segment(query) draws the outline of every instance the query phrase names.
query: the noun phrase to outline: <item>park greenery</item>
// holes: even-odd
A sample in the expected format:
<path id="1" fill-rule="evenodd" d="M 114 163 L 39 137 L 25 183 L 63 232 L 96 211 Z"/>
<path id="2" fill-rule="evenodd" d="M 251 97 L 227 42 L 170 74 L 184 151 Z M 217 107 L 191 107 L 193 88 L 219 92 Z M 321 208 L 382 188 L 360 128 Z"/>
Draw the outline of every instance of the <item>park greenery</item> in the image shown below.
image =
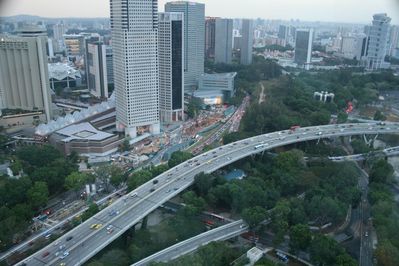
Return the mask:
<path id="1" fill-rule="evenodd" d="M 372 213 L 372 223 L 377 232 L 378 242 L 377 248 L 374 254 L 377 260 L 378 265 L 389 266 L 399 265 L 399 233 L 397 229 L 399 228 L 399 209 L 394 199 L 393 193 L 390 188 L 393 184 L 394 181 L 393 176 L 394 171 L 391 165 L 384 159 L 379 160 L 374 162 L 370 170 L 370 186 L 369 197 Z"/>
<path id="2" fill-rule="evenodd" d="M 277 246 L 283 242 L 285 235 L 290 235 L 290 246 L 291 252 L 307 251 L 314 254 L 313 261 L 318 262 L 323 257 L 317 252 L 325 252 L 325 250 L 318 251 L 313 243 L 314 239 L 324 244 L 326 249 L 334 247 L 335 257 L 351 261 L 352 264 L 340 264 L 337 260 L 336 265 L 354 265 L 352 260 L 338 245 L 335 241 L 317 237 L 309 232 L 309 225 L 322 226 L 329 223 L 339 225 L 344 221 L 349 206 L 356 206 L 359 202 L 361 193 L 357 187 L 358 169 L 351 163 L 339 164 L 327 161 L 305 164 L 302 151 L 293 150 L 280 153 L 275 157 L 267 155 L 244 159 L 233 164 L 229 169 L 240 168 L 248 174 L 244 180 L 235 180 L 228 182 L 216 174 L 201 174 L 196 177 L 193 189 L 197 196 L 205 199 L 208 208 L 219 210 L 230 210 L 233 215 L 240 215 L 255 232 L 261 233 L 265 230 L 270 230 L 274 235 L 273 243 Z M 269 218 L 270 224 L 265 228 L 258 225 Z M 330 266 L 331 256 L 320 262 Z"/>
<path id="3" fill-rule="evenodd" d="M 282 75 L 282 70 L 280 66 L 273 60 L 265 59 L 260 56 L 255 56 L 252 65 L 243 65 L 236 63 L 231 64 L 217 63 L 210 61 L 205 61 L 205 73 L 214 73 L 237 72 L 237 75 L 235 79 L 235 97 L 231 98 L 228 102 L 229 103 L 237 106 L 241 104 L 243 98 L 248 94 L 254 94 L 258 86 L 258 83 L 263 80 L 267 80 L 277 78 Z"/>
<path id="4" fill-rule="evenodd" d="M 65 190 L 68 185 L 68 177 L 77 171 L 76 159 L 75 155 L 68 157 L 62 156 L 60 152 L 51 146 L 43 145 L 45 146 L 28 146 L 19 148 L 14 155 L 9 155 L 12 161 L 11 168 L 15 175 L 21 174 L 13 178 L 6 176 L 0 176 L 0 250 L 5 249 L 11 245 L 20 241 L 25 235 L 29 235 L 29 227 L 32 218 L 39 213 L 46 205 L 49 200 Z"/>
<path id="5" fill-rule="evenodd" d="M 258 103 L 258 97 L 252 97 L 253 101 L 243 118 L 241 125 L 240 132 L 225 136 L 224 144 L 250 136 L 272 132 L 278 130 L 284 130 L 289 128 L 293 125 L 307 126 L 316 125 L 323 125 L 329 123 L 332 114 L 337 115 L 339 123 L 345 123 L 348 117 L 345 111 L 350 101 L 356 108 L 362 108 L 376 102 L 381 91 L 393 90 L 399 85 L 399 78 L 391 72 L 385 72 L 368 74 L 360 73 L 350 70 L 334 70 L 315 73 L 308 73 L 302 72 L 297 75 L 286 75 L 282 76 L 276 75 L 276 78 L 263 81 L 265 88 L 266 100 L 261 104 Z M 313 93 L 322 91 L 334 92 L 335 96 L 333 103 L 323 103 L 314 99 Z M 247 86 L 247 92 L 255 96 L 260 91 L 254 86 Z M 374 118 L 380 120 L 386 119 L 379 111 Z M 260 74 L 251 81 L 256 81 L 253 85 L 263 80 Z"/>

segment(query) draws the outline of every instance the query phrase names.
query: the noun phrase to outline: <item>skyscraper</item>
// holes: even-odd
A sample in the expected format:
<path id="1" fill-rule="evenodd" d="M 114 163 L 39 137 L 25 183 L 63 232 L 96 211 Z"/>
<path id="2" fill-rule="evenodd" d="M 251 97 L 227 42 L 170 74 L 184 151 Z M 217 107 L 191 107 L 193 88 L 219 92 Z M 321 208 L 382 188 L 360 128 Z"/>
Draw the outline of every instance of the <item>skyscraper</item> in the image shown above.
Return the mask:
<path id="1" fill-rule="evenodd" d="M 182 13 L 164 12 L 166 13 L 159 13 L 159 44 L 158 48 L 159 58 L 159 72 L 160 80 L 159 84 L 160 94 L 160 116 L 161 122 L 169 123 L 177 121 L 182 121 L 184 117 L 184 33 L 184 14 Z"/>
<path id="2" fill-rule="evenodd" d="M 188 92 L 193 91 L 198 85 L 199 79 L 204 72 L 204 68 L 205 24 L 205 5 L 199 3 L 183 1 L 167 2 L 165 8 L 165 12 L 180 12 L 184 13 L 184 27 L 185 45 L 184 49 L 185 55 L 184 54 L 185 83 L 185 91 Z"/>
<path id="3" fill-rule="evenodd" d="M 390 31 L 389 49 L 389 56 L 396 56 L 396 51 L 398 50 L 399 46 L 399 26 L 395 25 L 392 25 Z"/>
<path id="4" fill-rule="evenodd" d="M 158 56 L 157 48 L 158 44 L 158 0 L 110 0 L 112 42 L 113 48 L 114 78 L 116 105 L 117 131 L 125 131 L 125 134 L 133 138 L 137 136 L 137 131 L 140 126 L 144 130 L 148 129 L 151 133 L 156 134 L 160 133 L 159 114 L 159 89 Z"/>
<path id="5" fill-rule="evenodd" d="M 232 61 L 232 50 L 233 42 L 232 38 L 233 30 L 233 19 L 224 19 L 218 18 L 216 20 L 215 43 L 215 63 L 223 63 L 230 64 Z"/>
<path id="6" fill-rule="evenodd" d="M 108 98 L 108 80 L 107 69 L 106 50 L 106 46 L 100 42 L 94 43 L 87 43 L 86 60 L 86 68 L 87 82 L 88 88 L 91 94 L 98 98 Z"/>
<path id="7" fill-rule="evenodd" d="M 47 39 L 47 34 L 45 29 L 34 27 L 27 27 L 20 31 L 18 36 L 0 36 L 0 99 L 0 108 L 19 109 L 30 111 L 44 111 L 47 121 L 50 121 L 52 115 L 51 108 L 51 101 L 46 50 Z"/>
<path id="8" fill-rule="evenodd" d="M 63 37 L 66 32 L 65 26 L 62 21 L 61 23 L 60 23 L 53 25 L 53 29 L 54 45 L 54 50 L 57 52 L 63 51 L 65 47 L 64 42 L 64 37 Z"/>
<path id="9" fill-rule="evenodd" d="M 297 29 L 296 31 L 295 48 L 295 53 L 294 62 L 298 64 L 300 66 L 304 66 L 307 71 L 310 67 L 312 51 L 313 35 L 313 29 Z"/>
<path id="10" fill-rule="evenodd" d="M 252 59 L 253 39 L 253 21 L 248 19 L 243 19 L 242 22 L 242 28 L 241 32 L 242 36 L 241 49 L 241 64 L 245 65 L 249 65 L 252 64 Z"/>
<path id="11" fill-rule="evenodd" d="M 205 23 L 205 57 L 209 59 L 214 59 L 215 55 L 215 38 L 216 22 L 216 18 L 214 17 L 207 17 Z"/>
<path id="12" fill-rule="evenodd" d="M 366 27 L 366 34 L 368 37 L 366 55 L 364 58 L 366 69 L 371 70 L 377 70 L 383 68 L 387 65 L 384 62 L 385 56 L 387 55 L 388 49 L 390 23 L 391 19 L 385 14 L 375 14 L 373 17 L 373 21 L 371 26 Z"/>
<path id="13" fill-rule="evenodd" d="M 290 27 L 285 25 L 279 25 L 278 39 L 283 40 L 283 44 L 286 45 L 288 44 L 289 38 Z"/>
<path id="14" fill-rule="evenodd" d="M 114 78 L 113 61 L 113 54 L 112 47 L 110 46 L 106 46 L 106 56 L 107 74 L 107 78 L 108 84 L 114 84 Z"/>
<path id="15" fill-rule="evenodd" d="M 67 54 L 68 57 L 72 57 L 83 56 L 85 52 L 85 41 L 84 37 L 85 36 L 72 34 L 72 35 L 65 34 L 63 37 L 64 38 L 64 42 Z"/>

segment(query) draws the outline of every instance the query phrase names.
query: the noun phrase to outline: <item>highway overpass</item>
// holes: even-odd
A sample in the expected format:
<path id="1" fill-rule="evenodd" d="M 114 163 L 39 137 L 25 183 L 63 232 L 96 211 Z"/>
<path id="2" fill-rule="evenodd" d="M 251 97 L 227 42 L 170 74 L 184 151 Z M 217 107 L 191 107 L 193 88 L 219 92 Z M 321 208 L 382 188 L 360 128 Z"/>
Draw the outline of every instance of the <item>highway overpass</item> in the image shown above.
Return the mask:
<path id="1" fill-rule="evenodd" d="M 339 162 L 356 161 L 362 161 L 371 158 L 387 157 L 398 156 L 399 154 L 399 146 L 395 147 L 393 147 L 384 149 L 382 150 L 372 151 L 368 153 L 358 154 L 356 154 L 341 156 L 317 157 L 305 157 L 305 161 L 319 161 L 327 159 L 334 162 L 341 163 Z"/>
<path id="2" fill-rule="evenodd" d="M 201 172 L 210 173 L 245 157 L 278 147 L 305 141 L 334 137 L 371 134 L 394 134 L 399 133 L 399 123 L 374 123 L 329 125 L 300 128 L 294 131 L 287 130 L 265 134 L 242 140 L 217 148 L 197 156 L 169 170 L 146 183 L 95 215 L 85 222 L 59 238 L 56 242 L 49 245 L 22 261 L 28 265 L 59 265 L 62 261 L 67 265 L 80 265 L 88 260 L 138 222 L 161 205 L 187 188 L 194 182 L 194 177 Z M 68 251 L 69 255 L 63 259 L 60 258 L 60 245 L 65 246 L 64 250 Z M 111 224 L 115 230 L 109 234 L 105 228 Z M 102 224 L 102 228 L 96 229 L 89 228 L 94 224 Z M 112 210 L 117 211 L 118 215 L 111 215 Z"/>
<path id="3" fill-rule="evenodd" d="M 154 254 L 132 265 L 135 266 L 139 266 L 146 265 L 152 262 L 165 262 L 173 260 L 181 256 L 189 253 L 193 251 L 202 246 L 214 241 L 223 241 L 240 235 L 248 231 L 248 227 L 243 220 L 239 220 L 219 227 L 178 243 Z"/>

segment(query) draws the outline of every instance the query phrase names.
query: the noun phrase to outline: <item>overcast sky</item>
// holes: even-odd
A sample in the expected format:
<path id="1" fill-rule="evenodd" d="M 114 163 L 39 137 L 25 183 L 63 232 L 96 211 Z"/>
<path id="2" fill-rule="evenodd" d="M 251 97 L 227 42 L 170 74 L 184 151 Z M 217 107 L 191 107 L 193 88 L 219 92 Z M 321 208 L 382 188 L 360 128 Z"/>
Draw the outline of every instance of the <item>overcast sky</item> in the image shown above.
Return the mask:
<path id="1" fill-rule="evenodd" d="M 291 18 L 310 21 L 354 22 L 369 23 L 374 13 L 387 13 L 393 20 L 393 24 L 399 24 L 399 0 L 198 0 L 197 2 L 206 3 L 206 16 L 213 16 L 239 18 L 242 17 L 250 18 L 283 19 L 287 20 Z M 37 15 L 47 17 L 109 17 L 109 0 L 0 0 L 0 16 L 7 16 L 21 14 Z M 159 0 L 159 10 L 163 11 L 163 7 L 167 0 Z"/>

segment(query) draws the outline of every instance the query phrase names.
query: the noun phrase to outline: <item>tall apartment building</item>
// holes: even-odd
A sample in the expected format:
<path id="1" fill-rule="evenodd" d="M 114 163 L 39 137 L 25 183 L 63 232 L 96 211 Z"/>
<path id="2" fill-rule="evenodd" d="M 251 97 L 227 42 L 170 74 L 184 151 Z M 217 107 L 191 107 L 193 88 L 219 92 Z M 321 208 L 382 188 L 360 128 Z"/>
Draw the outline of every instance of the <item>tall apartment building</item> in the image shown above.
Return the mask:
<path id="1" fill-rule="evenodd" d="M 159 41 L 158 45 L 159 61 L 159 75 L 160 105 L 160 121 L 166 123 L 170 123 L 184 120 L 184 34 L 184 14 L 182 13 L 164 12 L 166 13 L 159 13 Z"/>
<path id="2" fill-rule="evenodd" d="M 399 47 L 399 26 L 395 25 L 392 25 L 390 29 L 390 33 L 389 48 L 388 55 L 396 57 L 397 52 Z"/>
<path id="3" fill-rule="evenodd" d="M 72 34 L 73 35 L 64 34 L 63 36 L 64 40 L 64 43 L 68 57 L 72 57 L 83 56 L 85 52 L 85 41 L 84 37 L 85 36 Z"/>
<path id="4" fill-rule="evenodd" d="M 46 120 L 49 122 L 52 116 L 51 107 L 51 100 L 47 61 L 46 46 L 48 38 L 45 29 L 30 27 L 19 31 L 19 36 L 0 36 L 0 109 L 19 109 L 31 111 L 43 111 L 46 116 Z"/>
<path id="5" fill-rule="evenodd" d="M 374 14 L 372 24 L 373 25 L 366 27 L 366 33 L 368 37 L 367 47 L 366 54 L 364 57 L 365 68 L 372 71 L 384 68 L 388 65 L 384 62 L 385 57 L 387 54 L 389 47 L 388 48 L 389 38 L 389 34 L 391 18 L 388 17 L 387 14 Z"/>
<path id="6" fill-rule="evenodd" d="M 290 27 L 285 25 L 279 25 L 278 38 L 283 41 L 284 46 L 288 44 L 289 42 L 290 31 Z"/>
<path id="7" fill-rule="evenodd" d="M 87 81 L 88 88 L 91 94 L 98 98 L 108 98 L 108 81 L 107 68 L 106 51 L 106 47 L 103 43 L 99 42 L 89 43 L 87 45 L 86 57 L 85 58 Z"/>
<path id="8" fill-rule="evenodd" d="M 216 18 L 214 17 L 207 17 L 205 21 L 205 57 L 209 59 L 214 59 L 215 55 L 215 40 L 216 22 Z"/>
<path id="9" fill-rule="evenodd" d="M 113 54 L 112 47 L 110 46 L 106 46 L 106 60 L 107 72 L 107 76 L 108 84 L 114 84 L 114 78 L 113 61 Z"/>
<path id="10" fill-rule="evenodd" d="M 185 84 L 185 92 L 191 92 L 198 87 L 198 83 L 201 76 L 204 72 L 205 27 L 205 5 L 200 3 L 182 1 L 166 2 L 165 9 L 166 12 L 180 12 L 184 13 L 184 27 L 185 45 L 184 49 L 185 55 L 184 54 Z"/>
<path id="11" fill-rule="evenodd" d="M 313 29 L 298 29 L 296 30 L 295 51 L 294 62 L 296 63 L 300 66 L 304 66 L 305 69 L 308 70 L 310 69 L 311 57 L 312 53 L 313 35 Z"/>
<path id="12" fill-rule="evenodd" d="M 232 61 L 233 31 L 233 19 L 224 19 L 218 18 L 216 20 L 215 43 L 215 63 L 223 63 L 230 64 Z"/>
<path id="13" fill-rule="evenodd" d="M 110 0 L 110 21 L 112 36 L 114 71 L 114 81 L 116 101 L 116 108 L 117 130 L 124 131 L 126 135 L 135 138 L 137 135 L 138 128 L 149 131 L 154 134 L 160 133 L 159 112 L 159 85 L 158 62 L 158 0 Z M 203 48 L 200 53 L 203 55 Z"/>
<path id="14" fill-rule="evenodd" d="M 64 41 L 64 37 L 63 37 L 66 33 L 66 28 L 62 21 L 61 23 L 54 24 L 52 28 L 53 30 L 54 50 L 57 52 L 63 51 L 65 48 Z"/>
<path id="15" fill-rule="evenodd" d="M 242 22 L 242 27 L 241 32 L 242 36 L 241 45 L 241 58 L 240 62 L 244 65 L 248 65 L 252 64 L 252 60 L 253 42 L 253 21 L 248 19 L 243 19 Z"/>

